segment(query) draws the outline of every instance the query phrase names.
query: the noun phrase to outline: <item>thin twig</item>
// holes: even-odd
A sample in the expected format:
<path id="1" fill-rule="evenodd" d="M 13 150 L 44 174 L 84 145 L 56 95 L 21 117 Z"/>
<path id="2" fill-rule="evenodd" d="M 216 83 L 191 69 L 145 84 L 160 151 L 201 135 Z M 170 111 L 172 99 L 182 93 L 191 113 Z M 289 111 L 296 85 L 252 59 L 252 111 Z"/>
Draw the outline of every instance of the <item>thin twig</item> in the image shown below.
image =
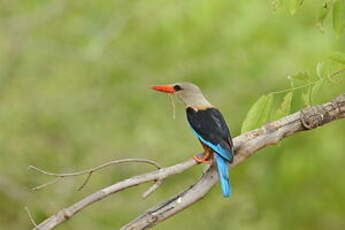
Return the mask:
<path id="1" fill-rule="evenodd" d="M 169 94 L 170 101 L 172 106 L 173 118 L 174 121 L 176 118 L 176 107 L 174 99 L 174 94 Z"/>
<path id="2" fill-rule="evenodd" d="M 81 191 L 86 185 L 91 177 L 93 172 L 89 172 L 89 173 L 86 178 L 83 182 L 78 189 L 78 191 Z"/>
<path id="3" fill-rule="evenodd" d="M 40 185 L 32 188 L 33 191 L 36 191 L 44 188 L 57 183 L 62 179 L 60 178 L 58 178 L 52 181 L 50 181 L 46 183 Z"/>
<path id="4" fill-rule="evenodd" d="M 33 218 L 30 210 L 28 207 L 24 207 L 25 210 L 30 220 L 30 221 L 33 225 L 34 226 L 35 226 L 36 228 L 37 224 Z"/>
<path id="5" fill-rule="evenodd" d="M 148 188 L 150 189 L 148 189 L 142 194 L 142 198 L 145 199 L 149 196 L 155 191 L 159 188 L 163 181 L 162 179 L 158 179 L 153 185 Z"/>
<path id="6" fill-rule="evenodd" d="M 323 79 L 319 79 L 315 81 L 296 87 L 294 87 L 287 89 L 281 90 L 279 91 L 273 92 L 270 94 L 279 94 L 292 91 L 302 89 L 316 84 L 325 80 L 324 77 Z M 345 69 L 340 69 L 342 70 L 339 70 L 329 75 L 328 78 L 330 79 L 344 72 L 345 72 Z"/>
<path id="7" fill-rule="evenodd" d="M 59 178 L 55 180 L 38 186 L 33 188 L 35 191 L 57 183 L 61 178 L 78 176 L 88 174 L 87 178 L 86 178 L 82 184 L 78 189 L 79 190 L 80 190 L 85 187 L 85 186 L 89 180 L 93 173 L 97 171 L 113 165 L 117 165 L 117 164 L 133 162 L 150 164 L 154 166 L 158 169 L 162 168 L 159 163 L 156 162 L 152 160 L 146 159 L 135 158 L 133 159 L 127 159 L 115 160 L 104 163 L 96 167 L 89 169 L 81 171 L 74 172 L 68 173 L 55 173 L 44 170 L 32 165 L 28 166 L 28 169 L 31 169 L 41 173 L 45 175 Z"/>
<path id="8" fill-rule="evenodd" d="M 328 77 L 331 78 L 332 78 L 339 74 L 344 73 L 345 71 L 345 69 L 341 69 L 333 73 Z"/>

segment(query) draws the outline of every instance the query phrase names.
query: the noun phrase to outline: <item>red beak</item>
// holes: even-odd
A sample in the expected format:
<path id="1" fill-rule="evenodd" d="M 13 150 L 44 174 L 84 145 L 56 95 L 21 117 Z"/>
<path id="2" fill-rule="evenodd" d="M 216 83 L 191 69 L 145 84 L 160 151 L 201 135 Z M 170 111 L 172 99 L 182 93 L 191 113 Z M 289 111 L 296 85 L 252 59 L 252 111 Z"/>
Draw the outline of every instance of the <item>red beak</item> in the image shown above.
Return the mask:
<path id="1" fill-rule="evenodd" d="M 169 93 L 174 93 L 176 92 L 173 85 L 159 85 L 157 86 L 151 86 L 151 90 L 152 89 L 162 92 Z"/>

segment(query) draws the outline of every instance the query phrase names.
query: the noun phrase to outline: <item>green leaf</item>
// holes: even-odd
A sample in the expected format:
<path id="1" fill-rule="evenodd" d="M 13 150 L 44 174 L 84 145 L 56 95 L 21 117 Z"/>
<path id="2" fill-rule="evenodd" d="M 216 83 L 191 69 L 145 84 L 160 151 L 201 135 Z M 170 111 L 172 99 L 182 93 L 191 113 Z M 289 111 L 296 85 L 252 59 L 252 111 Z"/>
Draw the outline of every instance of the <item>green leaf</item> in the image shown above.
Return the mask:
<path id="1" fill-rule="evenodd" d="M 317 64 L 316 71 L 317 75 L 319 79 L 320 79 L 324 78 L 325 74 L 325 64 L 324 62 L 320 62 Z"/>
<path id="2" fill-rule="evenodd" d="M 345 26 L 345 0 L 336 0 L 333 7 L 333 27 L 338 36 L 339 36 L 343 33 Z"/>
<path id="3" fill-rule="evenodd" d="M 269 121 L 270 119 L 270 117 L 273 105 L 273 94 L 270 94 L 266 97 L 268 97 L 266 105 L 262 114 L 262 119 L 260 121 L 259 126 Z"/>
<path id="4" fill-rule="evenodd" d="M 324 81 L 320 80 L 322 81 L 319 81 L 313 85 L 313 86 L 311 90 L 311 100 L 314 101 L 315 101 L 315 99 Z"/>
<path id="5" fill-rule="evenodd" d="M 304 0 L 289 0 L 288 5 L 289 11 L 291 15 L 294 15 L 296 13 L 297 9 L 298 8 L 303 4 Z"/>
<path id="6" fill-rule="evenodd" d="M 241 132 L 242 133 L 249 131 L 258 127 L 268 121 L 271 112 L 273 99 L 273 94 L 268 94 L 270 95 L 264 95 L 259 98 L 250 109 L 246 116 L 246 117 L 242 125 Z"/>
<path id="7" fill-rule="evenodd" d="M 324 21 L 326 18 L 330 10 L 330 8 L 328 2 L 325 2 L 321 8 L 320 7 L 319 13 L 318 20 L 317 24 L 321 31 L 323 32 L 324 30 L 323 25 Z"/>
<path id="8" fill-rule="evenodd" d="M 304 83 L 306 83 L 310 81 L 310 75 L 306 72 L 300 72 L 294 75 L 291 75 L 288 77 L 290 80 L 297 81 Z"/>
<path id="9" fill-rule="evenodd" d="M 312 94 L 312 88 L 311 86 L 307 88 L 305 92 L 302 93 L 302 99 L 304 102 L 306 106 L 311 106 L 312 102 L 312 98 L 311 100 Z"/>
<path id="10" fill-rule="evenodd" d="M 283 101 L 279 107 L 274 114 L 273 119 L 274 120 L 280 119 L 282 117 L 286 116 L 290 113 L 292 100 L 293 96 L 293 92 L 292 91 L 288 93 L 287 93 L 284 97 Z"/>
<path id="11" fill-rule="evenodd" d="M 345 53 L 340 52 L 336 52 L 332 54 L 332 55 L 328 58 L 333 61 L 341 64 L 345 64 Z"/>

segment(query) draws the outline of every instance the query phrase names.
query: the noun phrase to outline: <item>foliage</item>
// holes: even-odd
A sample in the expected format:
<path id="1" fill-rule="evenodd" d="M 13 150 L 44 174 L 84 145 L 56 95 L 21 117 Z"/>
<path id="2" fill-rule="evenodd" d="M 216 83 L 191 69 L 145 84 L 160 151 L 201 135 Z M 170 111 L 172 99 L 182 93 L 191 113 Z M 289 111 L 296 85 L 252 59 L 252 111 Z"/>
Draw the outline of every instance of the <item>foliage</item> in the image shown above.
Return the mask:
<path id="1" fill-rule="evenodd" d="M 319 14 L 317 24 L 321 30 L 322 31 L 324 30 L 323 26 L 325 20 L 329 14 L 330 10 L 332 13 L 332 18 L 333 18 L 332 22 L 334 30 L 337 34 L 339 37 L 343 34 L 345 27 L 345 1 L 343 0 L 323 0 L 321 5 L 320 3 L 320 5 Z M 285 6 L 285 8 L 289 11 L 291 15 L 294 15 L 297 11 L 303 4 L 305 0 L 273 0 L 272 3 L 273 8 L 275 11 L 281 8 L 281 6 Z"/>
<path id="2" fill-rule="evenodd" d="M 247 114 L 242 126 L 241 132 L 243 133 L 259 127 L 272 119 L 278 119 L 289 114 L 290 113 L 294 90 L 302 90 L 301 98 L 304 102 L 305 106 L 311 106 L 316 98 L 321 86 L 325 85 L 325 83 L 330 83 L 334 82 L 334 78 L 345 75 L 345 53 L 336 52 L 324 61 L 317 64 L 314 77 L 306 72 L 298 72 L 297 74 L 288 76 L 291 85 L 290 89 L 274 92 L 261 96 L 253 105 Z M 280 94 L 288 92 L 287 93 L 276 110 L 272 102 L 274 99 L 274 95 Z M 338 71 L 332 70 L 336 68 L 340 69 Z"/>

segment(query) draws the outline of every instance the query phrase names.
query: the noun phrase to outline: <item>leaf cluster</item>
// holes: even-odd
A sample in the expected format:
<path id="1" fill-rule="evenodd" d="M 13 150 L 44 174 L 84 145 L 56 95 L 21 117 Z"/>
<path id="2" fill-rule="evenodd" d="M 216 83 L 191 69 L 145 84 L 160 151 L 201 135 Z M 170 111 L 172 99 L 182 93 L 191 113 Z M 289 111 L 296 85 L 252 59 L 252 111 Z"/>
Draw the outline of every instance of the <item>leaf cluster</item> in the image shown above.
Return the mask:
<path id="1" fill-rule="evenodd" d="M 276 120 L 291 113 L 292 103 L 298 99 L 297 96 L 299 96 L 306 106 L 311 106 L 316 98 L 319 91 L 325 83 L 332 83 L 336 82 L 336 76 L 344 76 L 345 72 L 345 53 L 339 52 L 335 52 L 325 60 L 317 64 L 313 74 L 306 72 L 301 72 L 287 77 L 290 82 L 290 88 L 274 92 L 261 96 L 252 106 L 249 110 L 242 124 L 241 133 L 243 133 L 259 127 L 265 123 L 272 120 Z M 282 98 L 278 98 L 280 94 L 285 94 Z M 274 101 L 280 101 L 276 107 Z M 301 91 L 298 93 L 295 91 Z"/>

